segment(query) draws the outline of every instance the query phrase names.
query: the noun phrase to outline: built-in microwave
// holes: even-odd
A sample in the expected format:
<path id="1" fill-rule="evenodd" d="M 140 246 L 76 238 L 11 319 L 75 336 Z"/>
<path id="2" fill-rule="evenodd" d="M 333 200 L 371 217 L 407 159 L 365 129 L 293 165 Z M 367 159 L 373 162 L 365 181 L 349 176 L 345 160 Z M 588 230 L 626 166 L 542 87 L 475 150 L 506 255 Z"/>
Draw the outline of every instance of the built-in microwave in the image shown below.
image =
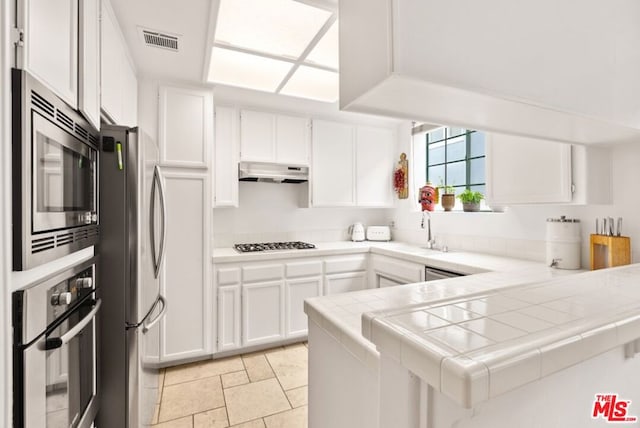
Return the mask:
<path id="1" fill-rule="evenodd" d="M 97 243 L 98 239 L 98 210 L 97 179 L 98 133 L 85 119 L 24 70 L 13 69 L 12 73 L 13 201 L 13 270 L 25 270 Z"/>

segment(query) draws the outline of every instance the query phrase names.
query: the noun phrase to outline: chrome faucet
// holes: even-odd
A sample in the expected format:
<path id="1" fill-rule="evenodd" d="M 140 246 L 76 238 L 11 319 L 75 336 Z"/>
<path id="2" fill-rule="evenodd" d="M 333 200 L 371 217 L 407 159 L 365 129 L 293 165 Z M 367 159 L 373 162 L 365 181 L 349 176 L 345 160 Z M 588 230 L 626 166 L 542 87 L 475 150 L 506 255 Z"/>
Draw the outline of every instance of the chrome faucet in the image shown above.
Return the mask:
<path id="1" fill-rule="evenodd" d="M 448 247 L 444 244 L 440 249 L 436 245 L 436 240 L 432 237 L 431 224 L 431 216 L 429 211 L 422 211 L 422 215 L 421 228 L 425 230 L 425 212 L 427 215 L 427 227 L 426 225 L 427 233 L 427 238 L 426 247 L 427 249 L 440 250 L 443 252 L 449 252 Z"/>
<path id="2" fill-rule="evenodd" d="M 425 210 L 426 211 L 422 211 L 422 215 L 421 228 L 425 230 L 425 212 L 428 216 L 427 221 L 427 237 L 426 248 L 431 249 L 435 249 L 435 243 L 436 243 L 434 239 L 432 239 L 431 224 L 431 217 L 430 212 Z"/>

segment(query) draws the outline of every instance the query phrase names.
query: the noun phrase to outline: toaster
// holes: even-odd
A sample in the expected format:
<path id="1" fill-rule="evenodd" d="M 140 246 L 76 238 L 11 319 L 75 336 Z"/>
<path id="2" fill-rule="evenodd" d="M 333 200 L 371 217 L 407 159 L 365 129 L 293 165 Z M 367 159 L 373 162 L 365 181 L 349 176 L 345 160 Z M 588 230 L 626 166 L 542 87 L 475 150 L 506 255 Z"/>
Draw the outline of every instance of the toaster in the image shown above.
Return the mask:
<path id="1" fill-rule="evenodd" d="M 391 239 L 390 226 L 369 226 L 366 230 L 366 239 L 370 241 L 390 241 Z"/>

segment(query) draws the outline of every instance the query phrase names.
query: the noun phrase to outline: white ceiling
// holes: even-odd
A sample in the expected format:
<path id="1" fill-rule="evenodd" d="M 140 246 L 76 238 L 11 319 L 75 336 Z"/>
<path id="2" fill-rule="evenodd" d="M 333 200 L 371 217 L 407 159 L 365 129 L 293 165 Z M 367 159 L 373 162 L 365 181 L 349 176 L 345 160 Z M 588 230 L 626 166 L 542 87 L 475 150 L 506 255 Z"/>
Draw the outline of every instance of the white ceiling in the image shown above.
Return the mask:
<path id="1" fill-rule="evenodd" d="M 217 0 L 189 0 L 185 1 L 165 0 L 110 0 L 139 73 L 141 75 L 168 80 L 176 80 L 202 84 L 205 56 L 206 52 L 209 48 L 207 41 L 210 24 L 209 20 L 212 6 L 217 8 Z M 145 46 L 138 33 L 138 26 L 142 26 L 153 30 L 180 35 L 180 52 L 173 52 L 163 49 Z"/>

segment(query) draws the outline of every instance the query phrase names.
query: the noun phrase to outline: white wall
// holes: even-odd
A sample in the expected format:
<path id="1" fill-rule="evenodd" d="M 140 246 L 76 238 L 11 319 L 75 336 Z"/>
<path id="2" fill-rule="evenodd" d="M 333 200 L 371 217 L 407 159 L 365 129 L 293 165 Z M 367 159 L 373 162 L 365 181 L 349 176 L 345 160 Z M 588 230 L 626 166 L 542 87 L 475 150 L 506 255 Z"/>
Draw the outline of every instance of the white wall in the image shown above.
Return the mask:
<path id="1" fill-rule="evenodd" d="M 504 213 L 488 213 L 436 212 L 432 213 L 432 231 L 439 242 L 447 245 L 452 249 L 476 251 L 542 261 L 545 259 L 545 248 L 546 218 L 564 216 L 581 219 L 582 235 L 582 268 L 589 268 L 589 234 L 595 232 L 595 218 L 607 216 L 614 217 L 623 217 L 623 235 L 631 237 L 632 255 L 635 262 L 640 262 L 640 198 L 635 197 L 633 188 L 640 182 L 640 141 L 636 144 L 632 143 L 611 146 L 612 162 L 612 180 L 613 186 L 612 205 L 537 205 L 509 207 Z M 422 244 L 426 241 L 426 233 L 420 229 L 421 213 L 415 210 L 413 200 L 416 196 L 412 194 L 409 199 L 398 203 L 394 218 L 396 225 L 394 235 L 396 239 Z M 407 129 L 401 145 L 409 154 L 410 140 Z"/>
<path id="2" fill-rule="evenodd" d="M 300 208 L 300 201 L 305 197 L 305 187 L 309 184 L 283 184 L 248 182 L 241 182 L 239 192 L 239 208 L 214 208 L 213 213 L 213 247 L 228 247 L 235 243 L 248 242 L 262 242 L 288 240 L 299 240 L 311 242 L 328 242 L 328 241 L 348 240 L 347 227 L 354 222 L 361 222 L 366 225 L 387 225 L 395 212 L 391 209 L 340 208 Z"/>

